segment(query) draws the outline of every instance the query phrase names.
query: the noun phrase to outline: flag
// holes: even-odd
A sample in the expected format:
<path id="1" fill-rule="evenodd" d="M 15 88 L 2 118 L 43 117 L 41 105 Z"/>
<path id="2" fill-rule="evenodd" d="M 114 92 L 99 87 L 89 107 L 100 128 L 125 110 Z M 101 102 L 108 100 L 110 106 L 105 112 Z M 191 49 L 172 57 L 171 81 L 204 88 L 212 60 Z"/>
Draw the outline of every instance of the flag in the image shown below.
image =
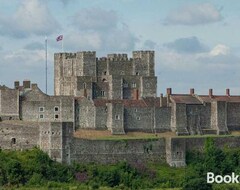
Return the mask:
<path id="1" fill-rule="evenodd" d="M 63 40 L 63 35 L 61 35 L 57 37 L 56 40 L 57 42 Z"/>

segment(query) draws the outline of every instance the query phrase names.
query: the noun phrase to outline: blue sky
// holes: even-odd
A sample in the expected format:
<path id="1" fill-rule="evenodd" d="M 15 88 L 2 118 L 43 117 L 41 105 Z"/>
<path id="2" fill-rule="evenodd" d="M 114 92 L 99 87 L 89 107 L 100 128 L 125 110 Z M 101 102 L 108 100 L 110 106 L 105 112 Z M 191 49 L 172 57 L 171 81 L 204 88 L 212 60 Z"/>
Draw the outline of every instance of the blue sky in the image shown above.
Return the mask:
<path id="1" fill-rule="evenodd" d="M 240 41 L 239 37 L 240 29 L 240 1 L 230 0 L 213 0 L 209 1 L 195 0 L 153 0 L 149 1 L 137 0 L 54 0 L 0 0 L 0 84 L 12 87 L 14 81 L 28 79 L 39 84 L 41 89 L 45 90 L 44 71 L 45 64 L 44 43 L 45 36 L 48 37 L 49 88 L 48 93 L 53 94 L 53 53 L 61 51 L 61 42 L 57 43 L 55 39 L 60 34 L 64 34 L 64 48 L 65 52 L 88 51 L 96 51 L 98 57 L 105 56 L 109 53 L 128 53 L 130 58 L 133 50 L 155 50 L 156 64 L 156 74 L 158 78 L 158 93 L 165 93 L 166 87 L 172 87 L 174 93 L 188 93 L 190 88 L 195 88 L 196 94 L 207 94 L 209 88 L 213 88 L 215 94 L 224 94 L 226 88 L 231 88 L 231 94 L 240 94 Z"/>

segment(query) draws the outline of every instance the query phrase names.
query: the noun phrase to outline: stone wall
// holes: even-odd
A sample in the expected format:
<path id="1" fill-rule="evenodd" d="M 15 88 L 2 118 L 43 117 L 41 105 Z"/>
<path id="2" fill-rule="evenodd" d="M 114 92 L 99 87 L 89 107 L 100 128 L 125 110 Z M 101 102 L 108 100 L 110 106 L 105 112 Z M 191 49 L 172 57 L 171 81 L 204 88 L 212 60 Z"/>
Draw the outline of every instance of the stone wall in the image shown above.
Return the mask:
<path id="1" fill-rule="evenodd" d="M 154 109 L 150 107 L 143 107 L 145 108 L 139 107 L 128 107 L 124 109 L 124 127 L 126 131 L 139 131 L 155 133 L 154 124 Z"/>
<path id="2" fill-rule="evenodd" d="M 169 107 L 157 107 L 155 110 L 155 128 L 157 132 L 170 131 L 171 131 L 171 108 Z"/>
<path id="3" fill-rule="evenodd" d="M 96 128 L 95 123 L 95 107 L 92 101 L 93 100 L 89 100 L 86 98 L 84 98 L 80 100 L 77 100 L 77 102 L 75 110 L 79 110 L 77 111 L 76 112 L 77 119 L 76 122 L 76 129 L 82 128 L 83 129 L 94 129 Z"/>
<path id="4" fill-rule="evenodd" d="M 25 149 L 29 149 L 34 147 L 38 145 L 39 141 L 39 127 L 37 123 L 32 123 L 26 122 L 19 124 L 18 122 L 14 123 L 14 121 L 8 122 L 0 122 L 0 145 L 1 149 L 20 149 L 18 150 Z"/>
<path id="5" fill-rule="evenodd" d="M 21 96 L 20 107 L 20 118 L 24 121 L 33 121 L 44 122 L 65 121 L 74 122 L 74 102 L 73 97 L 67 96 L 49 96 L 40 91 L 37 87 L 32 89 L 32 90 Z"/>
<path id="6" fill-rule="evenodd" d="M 5 87 L 0 87 L 0 121 L 2 120 L 6 120 L 19 119 L 19 91 L 14 89 L 12 89 Z"/>
<path id="7" fill-rule="evenodd" d="M 73 152 L 71 158 L 71 162 L 76 161 L 82 163 L 92 163 L 90 162 L 106 164 L 115 163 L 121 161 L 125 161 L 135 163 L 142 162 L 140 163 L 152 162 L 150 161 L 157 162 L 164 161 L 166 157 L 165 154 L 165 139 L 149 140 L 136 140 L 138 139 L 132 140 L 87 140 L 74 138 L 73 143 L 71 147 L 71 152 Z"/>
<path id="8" fill-rule="evenodd" d="M 107 123 L 107 127 L 111 132 L 113 134 L 125 134 L 124 125 L 124 108 L 123 104 L 119 103 L 107 103 L 108 116 Z"/>
<path id="9" fill-rule="evenodd" d="M 228 129 L 229 131 L 236 130 L 240 130 L 240 103 L 234 103 L 228 102 L 227 105 L 227 123 Z"/>
<path id="10" fill-rule="evenodd" d="M 44 123 L 39 123 L 40 128 L 39 143 L 40 148 L 44 151 L 47 152 L 51 159 L 61 162 L 70 163 L 70 144 L 72 143 L 73 131 L 73 123 L 69 122 L 48 122 Z"/>

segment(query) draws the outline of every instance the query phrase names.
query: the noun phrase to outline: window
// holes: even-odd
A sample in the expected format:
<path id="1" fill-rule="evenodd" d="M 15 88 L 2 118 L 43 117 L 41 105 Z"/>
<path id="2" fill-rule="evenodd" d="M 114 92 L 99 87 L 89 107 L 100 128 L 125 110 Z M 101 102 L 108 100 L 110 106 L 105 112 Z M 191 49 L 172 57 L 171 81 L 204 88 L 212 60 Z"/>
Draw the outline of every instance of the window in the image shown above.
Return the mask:
<path id="1" fill-rule="evenodd" d="M 107 105 L 105 108 L 105 111 L 107 114 L 108 110 Z"/>
<path id="2" fill-rule="evenodd" d="M 103 75 L 106 75 L 107 73 L 108 72 L 104 71 Z"/>
<path id="3" fill-rule="evenodd" d="M 126 88 L 128 88 L 128 83 L 123 83 L 123 87 Z"/>
<path id="4" fill-rule="evenodd" d="M 136 75 L 139 75 L 139 72 L 136 72 Z"/>
<path id="5" fill-rule="evenodd" d="M 39 112 L 44 112 L 44 107 L 39 107 Z"/>
<path id="6" fill-rule="evenodd" d="M 136 83 L 134 81 L 132 84 L 132 88 L 136 88 Z"/>
<path id="7" fill-rule="evenodd" d="M 137 120 L 140 120 L 140 117 L 137 117 Z"/>
<path id="8" fill-rule="evenodd" d="M 105 95 L 105 91 L 101 91 L 100 93 L 103 98 Z"/>
<path id="9" fill-rule="evenodd" d="M 57 106 L 55 106 L 54 109 L 55 112 L 58 112 L 59 111 L 59 107 Z"/>
<path id="10" fill-rule="evenodd" d="M 39 117 L 40 119 L 44 119 L 44 115 L 42 114 L 40 114 Z"/>
<path id="11" fill-rule="evenodd" d="M 16 144 L 16 138 L 12 138 L 11 140 L 11 144 Z"/>
<path id="12" fill-rule="evenodd" d="M 120 120 L 120 115 L 115 115 L 115 120 Z"/>
<path id="13" fill-rule="evenodd" d="M 57 115 L 56 113 L 54 116 L 55 119 L 58 119 L 59 117 L 58 113 Z"/>
<path id="14" fill-rule="evenodd" d="M 86 83 L 84 81 L 83 86 L 83 88 L 86 89 Z"/>

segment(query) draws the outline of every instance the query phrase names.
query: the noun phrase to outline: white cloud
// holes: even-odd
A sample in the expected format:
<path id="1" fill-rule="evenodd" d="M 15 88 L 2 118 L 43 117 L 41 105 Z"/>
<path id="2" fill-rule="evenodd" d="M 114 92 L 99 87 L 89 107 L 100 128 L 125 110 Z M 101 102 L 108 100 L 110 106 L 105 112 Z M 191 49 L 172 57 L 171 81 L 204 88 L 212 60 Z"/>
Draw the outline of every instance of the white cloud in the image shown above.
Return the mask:
<path id="1" fill-rule="evenodd" d="M 71 51 L 75 50 L 84 49 L 94 50 L 103 52 L 114 51 L 132 51 L 135 47 L 135 45 L 138 41 L 137 37 L 131 32 L 129 28 L 126 24 L 122 23 L 118 16 L 116 11 L 110 10 L 106 10 L 99 8 L 92 8 L 90 9 L 85 9 L 79 10 L 77 14 L 72 17 L 73 21 L 72 22 L 74 29 L 68 32 L 65 36 L 66 36 L 65 40 L 66 48 Z"/>
<path id="2" fill-rule="evenodd" d="M 229 54 L 230 50 L 230 48 L 224 45 L 220 44 L 217 45 L 211 50 L 209 54 L 213 56 L 224 55 L 225 55 Z"/>
<path id="3" fill-rule="evenodd" d="M 224 93 L 225 88 L 231 88 L 233 93 L 234 94 L 239 93 L 240 90 L 237 82 L 234 81 L 240 81 L 240 77 L 237 71 L 240 69 L 240 58 L 232 52 L 230 48 L 222 44 L 221 46 L 217 45 L 210 50 L 206 52 L 191 54 L 180 53 L 175 51 L 168 52 L 170 50 L 164 47 L 156 51 L 156 73 L 158 76 L 159 83 L 161 83 L 160 88 L 162 92 L 165 92 L 165 88 L 169 87 L 173 87 L 174 92 L 181 93 L 188 93 L 188 88 L 196 88 L 197 94 L 206 94 L 209 88 L 214 88 L 215 93 L 220 94 Z M 213 54 L 210 52 L 215 52 Z"/>
<path id="4" fill-rule="evenodd" d="M 221 14 L 220 10 L 219 10 L 211 4 L 209 3 L 203 3 L 201 4 L 197 4 L 187 5 L 179 8 L 173 11 L 167 16 L 165 20 L 165 24 L 174 25 L 195 25 L 212 23 L 217 22 L 222 20 L 223 18 Z"/>
<path id="5" fill-rule="evenodd" d="M 12 16 L 0 15 L 0 34 L 19 38 L 26 37 L 33 34 L 38 35 L 48 35 L 53 33 L 58 30 L 60 26 L 50 12 L 45 2 L 44 1 L 36 0 L 23 0 L 17 10 Z"/>

